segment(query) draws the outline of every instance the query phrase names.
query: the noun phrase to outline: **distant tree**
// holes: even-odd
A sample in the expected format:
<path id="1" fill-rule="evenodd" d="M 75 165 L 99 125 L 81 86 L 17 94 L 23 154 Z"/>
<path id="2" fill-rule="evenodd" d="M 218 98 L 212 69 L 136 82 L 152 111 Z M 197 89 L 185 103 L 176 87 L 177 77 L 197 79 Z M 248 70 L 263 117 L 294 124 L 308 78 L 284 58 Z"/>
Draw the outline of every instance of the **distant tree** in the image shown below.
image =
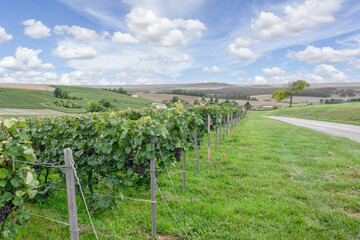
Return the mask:
<path id="1" fill-rule="evenodd" d="M 213 102 L 213 98 L 211 96 L 210 98 L 210 102 Z"/>
<path id="2" fill-rule="evenodd" d="M 113 108 L 113 104 L 109 101 L 104 99 L 100 99 L 99 102 L 100 104 L 107 108 Z"/>
<path id="3" fill-rule="evenodd" d="M 288 107 L 292 107 L 293 100 L 293 96 L 296 94 L 298 94 L 306 88 L 311 86 L 310 85 L 310 84 L 303 80 L 299 80 L 295 81 L 292 81 L 288 83 L 287 90 L 288 97 L 290 98 L 290 106 Z"/>
<path id="4" fill-rule="evenodd" d="M 320 99 L 320 103 L 323 104 L 324 100 L 322 99 Z"/>
<path id="5" fill-rule="evenodd" d="M 88 102 L 86 106 L 87 113 L 88 112 L 103 112 L 107 110 L 107 108 L 103 106 L 98 103 L 94 102 Z"/>
<path id="6" fill-rule="evenodd" d="M 194 105 L 200 105 L 200 101 L 197 99 L 194 100 Z"/>
<path id="7" fill-rule="evenodd" d="M 176 103 L 180 100 L 179 99 L 177 96 L 173 96 L 173 97 L 171 101 L 172 103 Z"/>
<path id="8" fill-rule="evenodd" d="M 55 88 L 54 92 L 53 93 L 56 98 L 61 98 L 62 94 L 62 89 L 58 88 Z"/>
<path id="9" fill-rule="evenodd" d="M 233 107 L 239 106 L 238 101 L 237 103 L 234 99 L 233 101 L 231 101 L 232 106 L 235 106 Z"/>
<path id="10" fill-rule="evenodd" d="M 280 102 L 285 99 L 290 98 L 290 103 L 289 107 L 292 107 L 293 100 L 293 96 L 296 94 L 298 94 L 302 92 L 305 88 L 310 87 L 310 84 L 303 80 L 299 80 L 295 81 L 291 81 L 288 83 L 286 88 L 282 89 L 283 90 L 278 89 L 273 92 L 272 99 L 274 99 L 278 102 Z"/>
<path id="11" fill-rule="evenodd" d="M 249 102 L 245 102 L 247 103 L 243 106 L 247 109 L 245 110 L 250 110 L 252 107 L 250 103 Z"/>
<path id="12" fill-rule="evenodd" d="M 219 101 L 218 97 L 216 97 L 215 100 L 216 103 L 220 102 Z"/>
<path id="13" fill-rule="evenodd" d="M 54 92 L 53 93 L 55 97 L 60 98 L 67 99 L 69 98 L 68 93 L 67 91 L 64 91 L 60 88 L 55 88 Z"/>
<path id="14" fill-rule="evenodd" d="M 226 104 L 230 104 L 230 100 L 228 99 L 226 99 L 224 103 Z"/>
<path id="15" fill-rule="evenodd" d="M 276 100 L 277 104 L 278 103 L 287 98 L 288 98 L 288 93 L 287 95 L 286 89 L 278 89 L 274 91 L 271 98 Z"/>
<path id="16" fill-rule="evenodd" d="M 202 102 L 206 102 L 205 96 L 203 96 L 201 100 Z"/>

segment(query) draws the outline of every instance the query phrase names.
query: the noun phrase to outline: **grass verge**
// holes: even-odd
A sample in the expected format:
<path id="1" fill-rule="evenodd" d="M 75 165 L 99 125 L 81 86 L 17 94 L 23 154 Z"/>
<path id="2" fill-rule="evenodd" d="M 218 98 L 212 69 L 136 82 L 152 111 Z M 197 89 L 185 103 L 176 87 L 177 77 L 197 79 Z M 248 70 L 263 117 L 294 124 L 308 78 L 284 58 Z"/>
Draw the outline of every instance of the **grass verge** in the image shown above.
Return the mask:
<path id="1" fill-rule="evenodd" d="M 176 223 L 157 192 L 157 227 L 159 235 L 183 238 L 188 234 L 190 238 L 209 239 L 358 239 L 360 231 L 360 166 L 358 160 L 360 156 L 360 144 L 344 138 L 335 137 L 274 120 L 261 117 L 259 112 L 252 112 L 233 129 L 234 135 L 230 134 L 223 141 L 218 153 L 213 152 L 213 158 L 209 163 L 205 158 L 207 151 L 206 146 L 200 149 L 200 174 L 196 173 L 194 160 L 189 159 L 187 163 L 187 190 L 185 194 L 181 193 L 182 179 L 181 163 L 171 168 L 170 173 L 190 227 L 188 228 L 169 180 L 166 174 L 161 175 L 158 181 L 161 190 L 185 232 Z M 126 201 L 117 209 L 93 214 L 94 222 L 101 239 L 149 239 L 151 230 L 150 217 L 150 203 Z M 19 230 L 18 239 L 64 239 L 69 237 L 68 227 L 32 216 Z M 67 217 L 67 205 L 65 192 L 60 192 L 45 203 L 28 205 L 29 208 L 40 214 L 65 221 Z M 83 205 L 78 197 L 80 232 L 80 239 L 94 239 Z M 150 199 L 149 191 L 139 189 L 129 192 L 128 196 L 145 199 Z M 189 152 L 188 157 L 193 158 L 195 153 Z M 222 152 L 226 155 L 228 162 L 223 159 Z"/>
<path id="2" fill-rule="evenodd" d="M 330 104 L 323 104 L 310 106 L 298 107 L 287 108 L 269 111 L 263 112 L 265 115 L 293 117 L 307 119 L 327 121 L 352 124 L 360 125 L 360 102 L 354 103 Z"/>

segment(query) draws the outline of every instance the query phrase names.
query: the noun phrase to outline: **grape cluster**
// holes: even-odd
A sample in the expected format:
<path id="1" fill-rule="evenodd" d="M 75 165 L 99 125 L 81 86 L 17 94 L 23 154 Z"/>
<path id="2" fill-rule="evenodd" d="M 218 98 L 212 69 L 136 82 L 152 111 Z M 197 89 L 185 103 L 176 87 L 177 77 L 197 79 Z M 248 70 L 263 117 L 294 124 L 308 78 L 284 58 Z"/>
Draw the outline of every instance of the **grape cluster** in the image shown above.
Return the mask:
<path id="1" fill-rule="evenodd" d="M 131 154 L 127 154 L 125 160 L 125 166 L 130 167 L 133 171 L 134 172 L 139 174 L 139 176 L 143 176 L 145 173 L 147 168 L 148 170 L 149 168 L 149 162 L 145 163 L 146 164 L 142 163 L 137 164 L 133 162 L 133 155 Z"/>
<path id="2" fill-rule="evenodd" d="M 175 157 L 178 162 L 179 160 L 180 162 L 181 158 L 182 153 L 181 155 L 182 149 L 181 148 L 177 148 L 175 151 Z"/>
<path id="3" fill-rule="evenodd" d="M 12 208 L 8 206 L 3 206 L 1 207 L 0 208 L 0 222 L 3 222 L 12 211 Z"/>

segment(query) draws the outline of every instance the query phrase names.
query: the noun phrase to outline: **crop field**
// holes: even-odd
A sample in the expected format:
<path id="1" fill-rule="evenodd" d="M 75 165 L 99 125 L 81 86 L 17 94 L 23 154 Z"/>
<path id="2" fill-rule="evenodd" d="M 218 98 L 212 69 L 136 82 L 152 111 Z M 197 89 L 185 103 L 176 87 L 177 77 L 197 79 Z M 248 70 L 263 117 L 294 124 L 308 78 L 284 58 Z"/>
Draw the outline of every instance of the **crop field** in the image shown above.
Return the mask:
<path id="1" fill-rule="evenodd" d="M 201 99 L 201 98 L 193 96 L 182 95 L 172 94 L 161 94 L 143 93 L 137 93 L 138 96 L 144 98 L 153 100 L 158 102 L 162 102 L 164 100 L 169 101 L 175 96 L 179 97 L 179 99 L 181 99 L 192 104 L 196 99 Z"/>
<path id="2" fill-rule="evenodd" d="M 49 86 L 51 85 L 33 84 L 26 84 L 20 83 L 22 84 L 14 83 L 0 83 L 0 88 L 20 89 L 29 90 L 41 90 L 48 91 L 52 91 L 56 88 Z"/>

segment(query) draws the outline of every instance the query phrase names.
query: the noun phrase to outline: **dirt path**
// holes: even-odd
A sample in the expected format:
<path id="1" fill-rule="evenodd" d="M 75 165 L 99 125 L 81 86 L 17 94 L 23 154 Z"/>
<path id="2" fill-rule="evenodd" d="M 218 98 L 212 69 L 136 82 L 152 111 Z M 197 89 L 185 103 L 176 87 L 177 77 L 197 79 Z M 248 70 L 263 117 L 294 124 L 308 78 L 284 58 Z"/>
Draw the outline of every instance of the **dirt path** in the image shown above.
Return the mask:
<path id="1" fill-rule="evenodd" d="M 360 142 L 360 126 L 353 125 L 347 124 L 343 124 L 330 122 L 311 120 L 295 118 L 288 117 L 268 116 L 264 116 L 266 117 L 285 122 L 299 126 L 304 127 L 321 132 L 331 135 L 348 138 L 354 141 Z"/>
<path id="2" fill-rule="evenodd" d="M 23 109 L 5 108 L 0 108 L 0 115 L 63 115 L 66 113 L 59 112 L 54 110 L 46 109 Z"/>
<path id="3" fill-rule="evenodd" d="M 0 83 L 0 88 L 8 88 L 17 89 L 34 90 L 38 90 L 53 91 L 56 89 L 47 85 L 39 84 L 29 84 L 11 83 Z"/>

